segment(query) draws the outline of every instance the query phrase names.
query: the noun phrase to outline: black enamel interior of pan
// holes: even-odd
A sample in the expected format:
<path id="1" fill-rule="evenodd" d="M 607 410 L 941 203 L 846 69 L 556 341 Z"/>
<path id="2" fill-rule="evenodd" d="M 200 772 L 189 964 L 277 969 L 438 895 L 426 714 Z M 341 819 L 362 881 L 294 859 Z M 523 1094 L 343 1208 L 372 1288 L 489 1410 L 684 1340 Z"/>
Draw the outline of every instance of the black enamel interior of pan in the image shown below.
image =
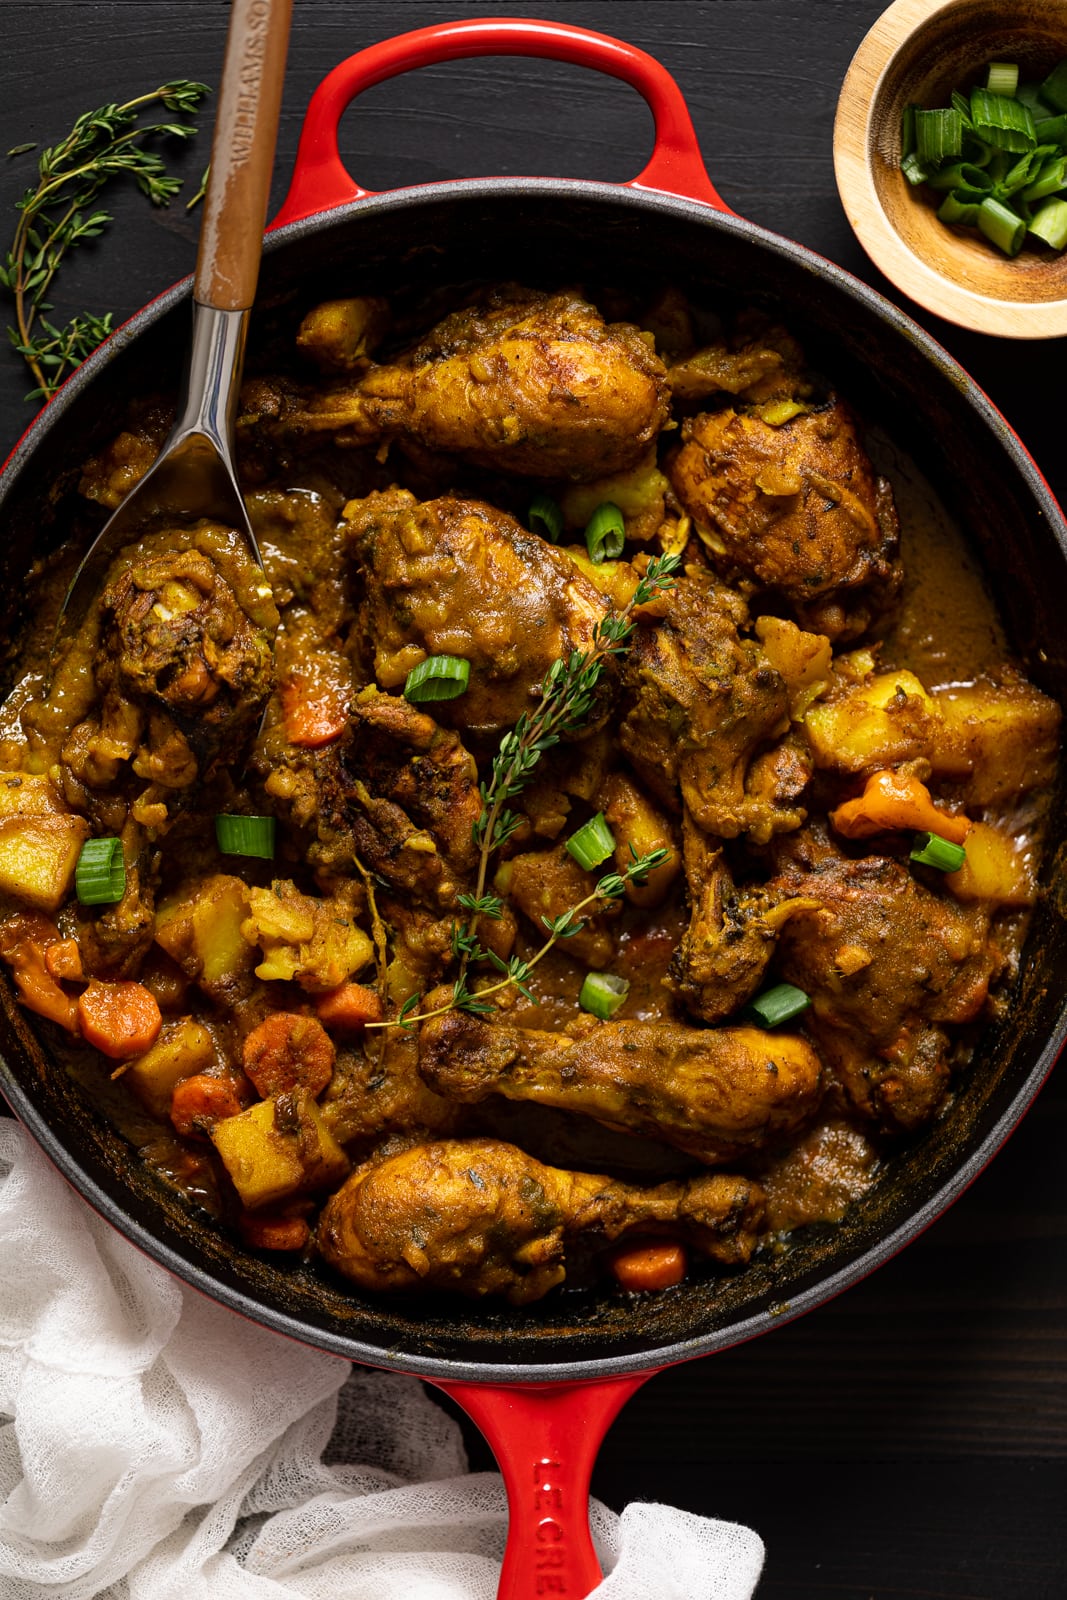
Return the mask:
<path id="1" fill-rule="evenodd" d="M 1067 987 L 1067 860 L 1062 798 L 1053 819 L 1046 895 L 1037 908 L 1009 1020 L 986 1028 L 961 1092 L 947 1114 L 894 1160 L 885 1178 L 840 1227 L 809 1230 L 785 1256 L 755 1262 L 734 1276 L 705 1277 L 654 1297 L 564 1292 L 523 1310 L 433 1298 L 417 1303 L 361 1298 L 318 1272 L 254 1256 L 159 1183 L 49 1057 L 4 988 L 0 1031 L 0 1087 L 60 1168 L 101 1212 L 163 1264 L 222 1302 L 302 1340 L 370 1364 L 440 1376 L 492 1381 L 553 1380 L 654 1367 L 735 1343 L 819 1303 L 896 1251 L 959 1193 L 1001 1144 L 1045 1079 L 1062 1041 Z M 965 376 L 917 327 L 863 286 L 799 248 L 694 204 L 591 184 L 533 181 L 443 185 L 374 199 L 273 235 L 263 265 L 260 327 L 271 326 L 327 295 L 496 278 L 545 283 L 678 284 L 712 307 L 725 296 L 777 309 L 867 422 L 880 424 L 925 472 L 977 546 L 1016 650 L 1038 685 L 1067 704 L 1067 540 L 1061 516 L 1039 476 L 1005 425 Z M 116 430 L 131 395 L 160 390 L 162 373 L 178 373 L 188 316 L 186 291 L 176 290 L 147 309 L 82 370 L 20 447 L 3 480 L 0 581 L 10 604 L 6 637 L 19 625 L 23 573 L 62 521 L 62 501 L 87 454 Z"/>

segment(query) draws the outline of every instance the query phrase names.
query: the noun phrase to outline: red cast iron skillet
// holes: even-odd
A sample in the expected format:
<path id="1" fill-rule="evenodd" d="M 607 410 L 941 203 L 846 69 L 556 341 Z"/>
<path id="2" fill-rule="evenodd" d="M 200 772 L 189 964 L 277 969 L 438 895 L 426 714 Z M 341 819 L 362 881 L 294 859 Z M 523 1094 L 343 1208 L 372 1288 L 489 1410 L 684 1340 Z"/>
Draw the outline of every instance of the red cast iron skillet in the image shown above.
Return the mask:
<path id="1" fill-rule="evenodd" d="M 924 331 L 866 286 L 809 252 L 735 216 L 707 179 L 681 92 L 658 62 L 624 43 L 569 26 L 525 20 L 475 20 L 410 32 L 349 58 L 323 81 L 308 110 L 291 189 L 267 241 L 260 284 L 260 341 L 327 295 L 506 277 L 536 284 L 678 284 L 706 306 L 737 299 L 778 311 L 869 424 L 878 423 L 927 474 L 975 544 L 1018 654 L 1039 686 L 1067 703 L 1067 639 L 1061 597 L 1067 590 L 1067 527 L 1032 460 L 985 396 Z M 838 1227 L 808 1228 L 787 1255 L 755 1261 L 734 1275 L 700 1274 L 672 1291 L 630 1298 L 616 1291 L 566 1291 L 526 1309 L 429 1299 L 422 1303 L 365 1299 L 313 1268 L 258 1257 L 160 1183 L 113 1130 L 95 1100 L 59 1070 L 6 989 L 0 991 L 0 1087 L 33 1136 L 90 1204 L 151 1257 L 212 1298 L 290 1337 L 360 1363 L 421 1376 L 450 1391 L 485 1430 L 505 1472 L 513 1521 L 500 1593 L 514 1600 L 545 1594 L 585 1595 L 599 1577 L 585 1513 L 595 1449 L 625 1398 L 653 1371 L 749 1339 L 824 1302 L 901 1249 L 961 1193 L 1006 1139 L 1049 1074 L 1067 1028 L 1063 801 L 1056 802 L 1045 882 L 1008 1016 L 986 1026 L 952 1107 L 893 1158 L 882 1181 Z M 337 123 L 352 97 L 373 84 L 421 65 L 489 53 L 562 59 L 619 77 L 641 92 L 655 116 L 655 148 L 647 168 L 628 185 L 537 179 L 456 181 L 376 195 L 355 184 L 338 158 Z M 23 582 L 33 556 L 63 534 L 65 502 L 86 456 L 117 429 L 130 396 L 159 390 L 162 373 L 177 381 L 188 315 L 186 281 L 143 310 L 82 367 L 20 441 L 0 478 L 0 591 L 8 597 L 8 628 L 24 624 Z"/>

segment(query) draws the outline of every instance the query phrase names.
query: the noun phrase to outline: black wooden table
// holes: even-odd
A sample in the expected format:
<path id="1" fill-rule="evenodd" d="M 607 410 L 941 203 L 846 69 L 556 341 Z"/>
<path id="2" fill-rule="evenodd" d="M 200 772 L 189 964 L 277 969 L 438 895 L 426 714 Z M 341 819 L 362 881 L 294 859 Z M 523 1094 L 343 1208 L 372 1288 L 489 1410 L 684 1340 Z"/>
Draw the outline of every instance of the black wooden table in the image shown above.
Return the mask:
<path id="1" fill-rule="evenodd" d="M 769 1545 L 760 1598 L 840 1596 L 848 1600 L 1058 1600 L 1067 1594 L 1067 1192 L 1067 1081 L 1060 1070 L 1009 1145 L 954 1209 L 898 1258 L 841 1299 L 753 1344 L 664 1374 L 648 1383 L 613 1428 L 595 1476 L 594 1490 L 613 1507 L 641 1497 L 752 1524 Z M 497 6 L 425 0 L 297 0 L 274 199 L 283 195 L 304 106 L 317 80 L 343 56 L 393 33 L 466 15 L 545 15 L 619 35 L 660 57 L 685 92 L 714 183 L 739 213 L 810 246 L 895 298 L 852 239 L 834 187 L 830 141 L 837 90 L 855 47 L 882 8 L 878 0 L 559 0 Z M 650 117 L 629 88 L 573 68 L 498 59 L 444 66 L 376 88 L 344 119 L 344 151 L 358 180 L 375 189 L 459 176 L 531 173 L 624 181 L 643 166 L 651 144 Z M 77 114 L 104 101 L 127 99 L 175 76 L 218 82 L 227 9 L 221 0 L 4 0 L 0 10 L 0 148 L 60 137 Z M 180 203 L 153 213 L 137 195 L 115 196 L 116 228 L 67 268 L 55 296 L 57 317 L 85 309 L 128 314 L 193 267 L 197 220 Z M 916 314 L 992 395 L 1034 454 L 1062 500 L 1067 500 L 1063 340 L 1037 346 L 974 336 Z M 16 357 L 0 356 L 0 454 L 33 414 L 21 398 L 29 385 Z M 5 247 L 33 157 L 0 161 L 0 237 Z M 177 166 L 196 182 L 207 158 L 210 113 L 194 149 Z M 476 1464 L 487 1464 L 483 1446 L 472 1439 Z"/>

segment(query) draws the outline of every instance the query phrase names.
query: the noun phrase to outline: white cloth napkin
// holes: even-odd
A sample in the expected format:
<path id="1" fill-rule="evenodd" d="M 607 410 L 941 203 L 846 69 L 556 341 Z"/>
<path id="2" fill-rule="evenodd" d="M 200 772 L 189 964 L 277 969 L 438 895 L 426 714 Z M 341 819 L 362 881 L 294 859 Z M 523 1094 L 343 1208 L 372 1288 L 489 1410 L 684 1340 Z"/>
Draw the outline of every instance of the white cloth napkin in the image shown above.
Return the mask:
<path id="1" fill-rule="evenodd" d="M 18 1125 L 0 1117 L 0 1595 L 3 1600 L 94 1600 L 494 1600 L 504 1540 L 507 1508 L 497 1474 L 468 1474 L 459 1430 L 415 1378 L 369 1371 L 294 1344 L 187 1290 L 101 1221 L 61 1179 Z M 749 1600 L 759 1576 L 764 1546 L 752 1530 L 657 1505 L 633 1504 L 619 1517 L 594 1501 L 593 1526 L 605 1576 L 595 1600 Z"/>

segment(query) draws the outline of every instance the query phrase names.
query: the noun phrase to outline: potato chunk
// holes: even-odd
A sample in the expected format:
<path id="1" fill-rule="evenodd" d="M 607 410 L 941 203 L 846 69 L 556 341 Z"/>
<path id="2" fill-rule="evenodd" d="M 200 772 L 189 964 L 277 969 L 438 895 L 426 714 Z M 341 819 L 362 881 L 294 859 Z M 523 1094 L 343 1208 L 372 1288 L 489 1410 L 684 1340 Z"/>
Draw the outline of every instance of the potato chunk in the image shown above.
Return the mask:
<path id="1" fill-rule="evenodd" d="M 321 993 L 334 989 L 373 960 L 374 950 L 370 937 L 354 923 L 351 904 L 340 896 L 321 900 L 303 894 L 290 881 L 277 880 L 270 889 L 248 890 L 250 913 L 241 924 L 241 932 L 250 945 L 259 944 L 264 958 L 255 970 L 260 979 L 280 981 L 296 980 L 308 992 Z"/>
<path id="2" fill-rule="evenodd" d="M 126 1081 L 152 1115 L 164 1118 L 169 1114 L 174 1087 L 184 1079 L 206 1071 L 215 1060 L 215 1043 L 207 1028 L 190 1015 L 165 1025 L 156 1043 L 142 1055 L 130 1061 L 125 1074 Z"/>
<path id="3" fill-rule="evenodd" d="M 80 816 L 48 815 L 0 815 L 0 890 L 35 909 L 50 913 L 57 911 L 71 886 L 81 848 L 91 832 L 88 822 Z"/>
<path id="4" fill-rule="evenodd" d="M 213 998 L 224 999 L 234 980 L 251 973 L 254 957 L 241 933 L 241 924 L 248 914 L 248 891 L 241 879 L 225 874 L 216 874 L 200 880 L 158 906 L 155 921 L 155 940 L 178 964 L 186 975 L 196 980 Z"/>
<path id="5" fill-rule="evenodd" d="M 0 818 L 21 816 L 68 815 L 67 810 L 51 781 L 47 775 L 26 773 L 15 771 L 0 771 Z"/>
<path id="6" fill-rule="evenodd" d="M 966 857 L 963 867 L 945 876 L 945 884 L 960 901 L 987 901 L 1007 906 L 1030 906 L 1037 896 L 1032 854 L 1023 842 L 1015 840 L 1008 834 L 985 823 L 974 823 L 965 839 Z"/>
<path id="7" fill-rule="evenodd" d="M 982 682 L 937 692 L 934 698 L 944 731 L 928 752 L 935 773 L 947 775 L 965 771 L 968 804 L 994 806 L 1024 791 L 1048 786 L 1054 777 L 1061 713 L 1057 704 L 1026 681 L 1021 679 L 1005 685 Z"/>
<path id="8" fill-rule="evenodd" d="M 295 1089 L 218 1122 L 209 1134 L 245 1206 L 250 1210 L 269 1205 L 297 1194 L 336 1186 L 349 1170 L 349 1160 L 326 1127 L 314 1099 L 305 1090 Z"/>
<path id="9" fill-rule="evenodd" d="M 933 743 L 939 720 L 935 702 L 915 674 L 904 670 L 871 675 L 867 680 L 810 707 L 802 718 L 817 766 L 845 772 L 857 772 L 884 767 L 925 755 Z"/>

